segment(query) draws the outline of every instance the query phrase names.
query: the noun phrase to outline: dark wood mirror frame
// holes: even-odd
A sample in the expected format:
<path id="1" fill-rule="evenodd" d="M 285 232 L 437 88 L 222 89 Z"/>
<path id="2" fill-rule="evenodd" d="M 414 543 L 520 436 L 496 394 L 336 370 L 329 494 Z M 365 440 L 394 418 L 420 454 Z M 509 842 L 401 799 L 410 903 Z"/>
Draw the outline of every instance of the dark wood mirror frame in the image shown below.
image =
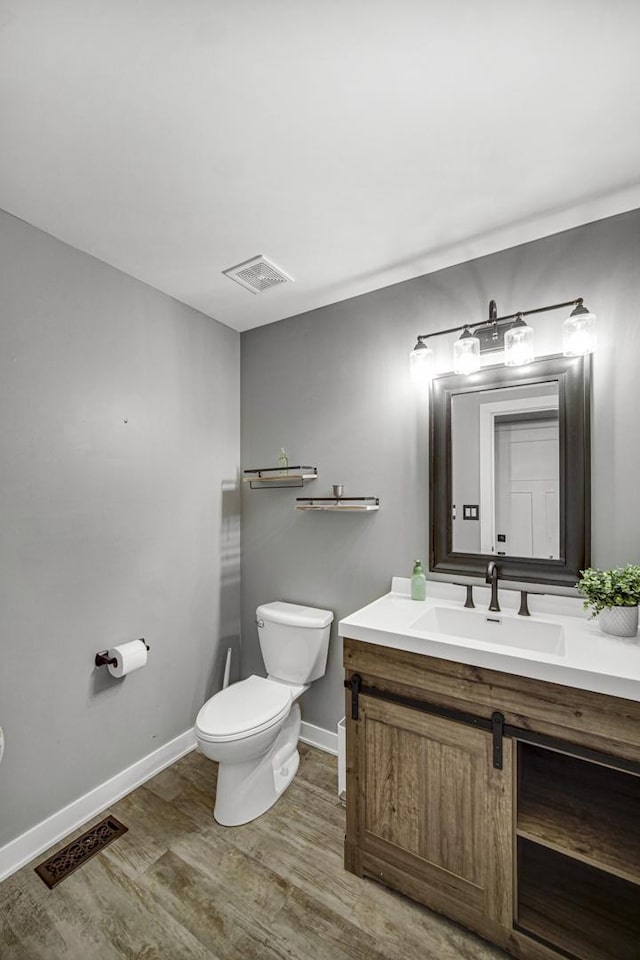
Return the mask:
<path id="1" fill-rule="evenodd" d="M 590 427 L 591 357 L 550 356 L 536 361 L 526 367 L 490 366 L 471 376 L 448 374 L 433 379 L 430 394 L 430 513 L 431 520 L 430 570 L 442 574 L 484 576 L 490 559 L 496 560 L 501 579 L 567 586 L 574 586 L 582 570 L 590 565 Z M 451 448 L 452 397 L 456 394 L 539 383 L 551 380 L 558 380 L 559 397 L 560 560 L 454 552 L 452 544 L 451 506 L 452 502 L 452 465 Z"/>

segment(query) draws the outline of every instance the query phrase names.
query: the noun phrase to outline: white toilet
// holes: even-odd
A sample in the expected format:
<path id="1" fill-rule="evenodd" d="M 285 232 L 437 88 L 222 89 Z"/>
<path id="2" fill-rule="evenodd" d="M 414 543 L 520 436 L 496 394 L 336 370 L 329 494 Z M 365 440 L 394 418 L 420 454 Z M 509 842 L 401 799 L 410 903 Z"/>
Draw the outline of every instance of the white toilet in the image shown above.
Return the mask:
<path id="1" fill-rule="evenodd" d="M 300 707 L 296 701 L 313 680 L 325 674 L 332 612 L 279 601 L 259 606 L 256 612 L 259 640 L 268 675 L 266 679 L 255 675 L 227 687 L 208 700 L 199 711 L 195 725 L 198 747 L 205 756 L 219 762 L 214 818 L 222 825 L 235 826 L 254 820 L 271 807 L 293 779 L 299 764 L 298 744 L 301 722 Z"/>

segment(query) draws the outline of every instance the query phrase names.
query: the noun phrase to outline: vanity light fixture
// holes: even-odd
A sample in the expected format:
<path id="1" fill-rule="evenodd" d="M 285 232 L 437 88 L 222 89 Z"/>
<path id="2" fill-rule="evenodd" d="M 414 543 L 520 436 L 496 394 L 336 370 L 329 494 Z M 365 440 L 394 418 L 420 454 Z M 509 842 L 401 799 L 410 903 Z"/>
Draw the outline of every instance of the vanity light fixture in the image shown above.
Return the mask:
<path id="1" fill-rule="evenodd" d="M 576 356 L 588 354 L 594 351 L 596 343 L 596 316 L 583 306 L 581 298 L 575 308 L 563 323 L 563 352 L 565 356 Z"/>
<path id="2" fill-rule="evenodd" d="M 426 342 L 431 337 L 463 332 L 453 346 L 454 373 L 469 375 L 480 369 L 480 354 L 504 350 L 504 364 L 511 366 L 526 365 L 535 359 L 533 344 L 533 329 L 524 321 L 525 316 L 570 307 L 574 308 L 563 324 L 563 356 L 577 356 L 592 353 L 595 348 L 595 332 L 596 316 L 583 305 L 583 297 L 572 300 L 536 308 L 498 317 L 495 299 L 489 302 L 489 319 L 473 324 L 466 324 L 418 336 L 416 345 L 410 354 L 411 380 L 417 383 L 424 383 L 430 379 L 432 372 L 433 352 Z"/>
<path id="3" fill-rule="evenodd" d="M 467 324 L 459 338 L 454 344 L 453 348 L 454 368 L 454 372 L 458 374 L 470 375 L 480 369 L 480 340 L 471 331 Z"/>
<path id="4" fill-rule="evenodd" d="M 416 345 L 410 354 L 410 374 L 411 382 L 417 384 L 428 381 L 431 377 L 432 373 L 433 357 L 433 351 L 424 341 L 423 337 L 419 336 Z"/>
<path id="5" fill-rule="evenodd" d="M 534 360 L 533 337 L 533 330 L 523 318 L 522 314 L 518 314 L 512 326 L 504 333 L 504 365 L 515 366 L 527 364 Z"/>

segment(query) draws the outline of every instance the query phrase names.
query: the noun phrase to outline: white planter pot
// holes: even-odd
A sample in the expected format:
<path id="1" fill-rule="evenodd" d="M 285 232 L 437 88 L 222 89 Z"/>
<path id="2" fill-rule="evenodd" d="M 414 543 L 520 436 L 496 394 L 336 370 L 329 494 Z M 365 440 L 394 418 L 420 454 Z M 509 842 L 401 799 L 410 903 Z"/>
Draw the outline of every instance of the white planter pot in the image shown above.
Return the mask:
<path id="1" fill-rule="evenodd" d="M 625 637 L 636 637 L 638 629 L 638 606 L 629 607 L 621 606 L 617 606 L 602 611 L 598 617 L 598 622 L 602 632 L 611 635 Z"/>

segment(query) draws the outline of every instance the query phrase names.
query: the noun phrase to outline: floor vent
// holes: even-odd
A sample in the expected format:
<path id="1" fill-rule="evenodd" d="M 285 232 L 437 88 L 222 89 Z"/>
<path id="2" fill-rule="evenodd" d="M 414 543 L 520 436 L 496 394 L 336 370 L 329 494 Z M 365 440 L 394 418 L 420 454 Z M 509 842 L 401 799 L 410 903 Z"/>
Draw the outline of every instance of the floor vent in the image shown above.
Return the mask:
<path id="1" fill-rule="evenodd" d="M 47 886 L 51 889 L 63 880 L 113 841 L 127 832 L 128 828 L 112 816 L 108 816 L 34 869 Z"/>
<path id="2" fill-rule="evenodd" d="M 293 282 L 293 278 L 287 274 L 264 256 L 260 255 L 235 266 L 222 271 L 224 275 L 237 282 L 246 289 L 255 294 L 261 293 L 269 289 L 289 282 Z"/>

